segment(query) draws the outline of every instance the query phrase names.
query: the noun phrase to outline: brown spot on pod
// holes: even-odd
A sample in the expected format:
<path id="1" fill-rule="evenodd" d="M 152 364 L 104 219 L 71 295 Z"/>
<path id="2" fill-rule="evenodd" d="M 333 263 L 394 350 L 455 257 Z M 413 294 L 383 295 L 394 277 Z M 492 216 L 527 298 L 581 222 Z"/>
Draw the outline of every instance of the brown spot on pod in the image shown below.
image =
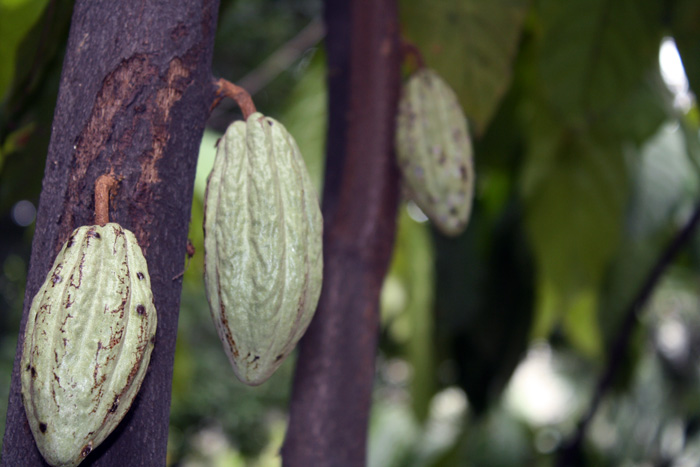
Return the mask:
<path id="1" fill-rule="evenodd" d="M 144 315 L 146 311 L 145 307 L 143 305 L 139 304 L 136 310 L 139 315 Z"/>
<path id="2" fill-rule="evenodd" d="M 119 397 L 117 396 L 114 401 L 112 405 L 109 410 L 110 413 L 112 413 L 116 412 L 117 409 L 119 404 Z"/>
<path id="3" fill-rule="evenodd" d="M 40 428 L 41 433 L 45 433 L 47 429 L 47 424 L 43 422 L 42 421 L 39 425 L 39 430 Z"/>
<path id="4" fill-rule="evenodd" d="M 137 272 L 137 274 L 136 275 L 139 280 L 143 280 L 145 276 L 144 275 L 142 272 Z"/>
<path id="5" fill-rule="evenodd" d="M 80 455 L 83 457 L 87 457 L 90 453 L 92 450 L 92 444 L 91 442 L 86 445 L 85 445 L 81 451 Z"/>

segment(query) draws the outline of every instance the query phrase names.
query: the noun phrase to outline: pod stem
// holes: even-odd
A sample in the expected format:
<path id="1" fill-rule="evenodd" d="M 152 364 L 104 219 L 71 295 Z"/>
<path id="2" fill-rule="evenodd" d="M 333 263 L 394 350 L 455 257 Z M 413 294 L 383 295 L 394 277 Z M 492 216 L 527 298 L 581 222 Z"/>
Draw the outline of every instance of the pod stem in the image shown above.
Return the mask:
<path id="1" fill-rule="evenodd" d="M 95 224 L 102 226 L 109 222 L 109 203 L 110 195 L 114 195 L 114 188 L 116 187 L 117 181 L 111 173 L 109 174 L 104 174 L 97 178 L 95 185 Z"/>
<path id="2" fill-rule="evenodd" d="M 224 97 L 228 97 L 235 101 L 240 108 L 242 112 L 244 119 L 247 119 L 252 114 L 256 112 L 256 108 L 250 95 L 246 90 L 222 78 L 220 78 L 214 83 L 217 89 L 216 92 L 216 97 L 212 105 L 213 109 Z"/>
<path id="3" fill-rule="evenodd" d="M 416 45 L 405 38 L 401 37 L 401 49 L 402 59 L 407 60 L 410 56 L 415 60 L 417 68 L 420 69 L 427 67 L 419 48 Z"/>

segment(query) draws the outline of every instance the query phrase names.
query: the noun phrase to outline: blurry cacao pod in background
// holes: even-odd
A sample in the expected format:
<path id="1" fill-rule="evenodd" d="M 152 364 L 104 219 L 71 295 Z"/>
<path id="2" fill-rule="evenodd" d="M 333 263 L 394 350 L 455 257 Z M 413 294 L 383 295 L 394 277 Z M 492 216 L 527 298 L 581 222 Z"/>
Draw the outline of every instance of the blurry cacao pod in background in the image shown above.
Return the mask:
<path id="1" fill-rule="evenodd" d="M 471 212 L 474 184 L 474 173 L 472 157 L 472 148 L 465 116 L 454 92 L 435 71 L 423 67 L 413 74 L 403 86 L 397 117 L 396 150 L 400 169 L 409 195 L 443 234 L 452 236 L 460 234 L 466 227 Z"/>

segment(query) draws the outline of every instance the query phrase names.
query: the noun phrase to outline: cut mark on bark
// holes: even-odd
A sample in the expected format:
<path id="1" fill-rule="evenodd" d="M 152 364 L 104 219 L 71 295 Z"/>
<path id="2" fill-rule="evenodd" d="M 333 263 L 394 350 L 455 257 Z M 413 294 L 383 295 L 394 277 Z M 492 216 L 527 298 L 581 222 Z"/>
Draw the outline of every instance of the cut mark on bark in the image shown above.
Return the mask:
<path id="1" fill-rule="evenodd" d="M 151 66 L 146 55 L 139 54 L 121 62 L 104 80 L 103 84 L 95 99 L 91 114 L 75 145 L 74 168 L 69 179 L 66 194 L 66 201 L 59 231 L 59 241 L 57 248 L 63 243 L 63 239 L 73 230 L 74 226 L 73 212 L 80 201 L 80 195 L 85 184 L 85 180 L 89 167 L 99 156 L 112 134 L 114 121 L 118 114 L 128 106 L 156 72 L 155 67 Z"/>
<path id="2" fill-rule="evenodd" d="M 147 104 L 147 112 L 151 118 L 152 148 L 140 157 L 141 172 L 136 187 L 134 199 L 145 208 L 143 224 L 149 224 L 153 216 L 148 207 L 153 198 L 152 186 L 160 181 L 157 166 L 158 162 L 163 158 L 170 136 L 170 114 L 173 107 L 181 98 L 186 89 L 191 83 L 191 71 L 179 57 L 175 57 L 171 62 L 165 75 L 161 78 L 166 84 L 157 91 L 155 100 L 150 100 Z M 150 244 L 147 231 L 138 228 L 136 232 L 139 243 L 145 254 Z"/>

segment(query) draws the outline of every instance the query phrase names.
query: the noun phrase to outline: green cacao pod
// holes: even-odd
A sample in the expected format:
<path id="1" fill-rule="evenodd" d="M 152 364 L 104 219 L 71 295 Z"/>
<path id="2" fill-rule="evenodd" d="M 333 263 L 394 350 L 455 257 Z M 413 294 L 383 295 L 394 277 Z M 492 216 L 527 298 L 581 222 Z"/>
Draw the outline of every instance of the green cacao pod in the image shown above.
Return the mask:
<path id="1" fill-rule="evenodd" d="M 23 402 L 31 430 L 42 456 L 51 466 L 76 466 L 112 432 L 127 412 L 143 381 L 155 341 L 157 319 L 146 261 L 133 233 L 113 222 L 102 226 L 83 226 L 74 231 L 59 253 L 46 279 L 33 300 L 26 325 L 21 363 L 21 382 Z"/>
<path id="2" fill-rule="evenodd" d="M 472 157 L 472 148 L 465 116 L 453 91 L 434 70 L 423 68 L 412 75 L 403 87 L 398 109 L 396 139 L 396 149 L 399 166 L 409 195 L 426 214 L 441 232 L 447 235 L 456 236 L 465 229 L 470 215 L 473 195 L 474 173 Z"/>
<path id="3" fill-rule="evenodd" d="M 244 121 L 233 122 L 219 143 L 213 168 L 208 180 L 205 204 L 205 284 L 211 312 L 220 338 L 237 377 L 246 384 L 257 385 L 267 380 L 294 348 L 308 326 L 315 311 L 322 284 L 322 219 L 316 194 L 295 140 L 278 121 L 255 112 Z"/>

